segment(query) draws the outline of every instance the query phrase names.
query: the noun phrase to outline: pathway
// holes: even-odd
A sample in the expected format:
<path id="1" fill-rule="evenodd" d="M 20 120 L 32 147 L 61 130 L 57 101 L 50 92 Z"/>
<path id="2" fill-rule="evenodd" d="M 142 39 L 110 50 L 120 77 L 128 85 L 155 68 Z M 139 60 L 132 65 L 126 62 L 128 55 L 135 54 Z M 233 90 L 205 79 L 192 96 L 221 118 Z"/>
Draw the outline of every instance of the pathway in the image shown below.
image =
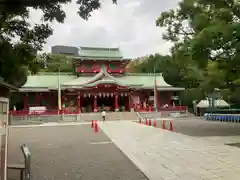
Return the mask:
<path id="1" fill-rule="evenodd" d="M 107 123 L 100 123 L 101 128 L 118 147 L 143 171 L 150 180 L 230 180 L 240 180 L 240 149 L 224 145 L 221 143 L 195 137 L 191 137 L 189 136 L 171 132 L 156 128 L 150 127 L 136 123 L 130 122 L 111 122 Z"/>

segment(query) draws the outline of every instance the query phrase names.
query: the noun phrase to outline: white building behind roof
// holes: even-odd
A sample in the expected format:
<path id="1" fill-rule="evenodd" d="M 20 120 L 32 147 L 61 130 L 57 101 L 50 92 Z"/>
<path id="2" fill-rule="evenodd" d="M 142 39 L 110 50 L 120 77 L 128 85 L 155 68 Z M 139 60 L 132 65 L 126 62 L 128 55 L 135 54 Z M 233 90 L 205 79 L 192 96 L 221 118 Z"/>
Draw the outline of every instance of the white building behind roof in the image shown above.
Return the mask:
<path id="1" fill-rule="evenodd" d="M 225 106 L 225 108 L 230 106 L 226 101 L 222 99 L 217 99 L 219 100 L 215 100 L 214 103 L 215 107 L 222 108 L 224 108 Z M 198 108 L 209 108 L 209 101 L 207 100 L 202 100 L 195 106 Z"/>

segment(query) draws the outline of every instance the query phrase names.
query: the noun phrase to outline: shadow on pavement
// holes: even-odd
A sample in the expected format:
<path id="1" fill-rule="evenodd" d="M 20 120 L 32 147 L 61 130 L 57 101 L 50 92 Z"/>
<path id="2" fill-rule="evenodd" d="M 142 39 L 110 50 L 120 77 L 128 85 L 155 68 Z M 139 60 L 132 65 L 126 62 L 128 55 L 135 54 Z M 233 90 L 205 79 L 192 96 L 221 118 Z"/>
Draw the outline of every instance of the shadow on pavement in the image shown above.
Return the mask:
<path id="1" fill-rule="evenodd" d="M 47 127 L 15 128 L 10 128 L 9 149 L 9 163 L 14 163 L 14 164 L 23 162 L 23 158 L 20 149 L 20 144 L 26 144 L 29 148 L 32 154 L 32 171 L 33 175 L 32 180 L 38 180 L 45 179 L 50 180 L 54 179 L 59 180 L 75 180 L 79 179 L 84 180 L 112 180 L 116 179 L 123 180 L 145 180 L 147 179 L 143 173 L 119 150 L 101 130 L 97 133 L 94 132 L 89 125 L 83 125 L 79 126 L 69 126 Z M 12 171 L 8 173 L 10 180 L 19 179 L 19 171 Z"/>

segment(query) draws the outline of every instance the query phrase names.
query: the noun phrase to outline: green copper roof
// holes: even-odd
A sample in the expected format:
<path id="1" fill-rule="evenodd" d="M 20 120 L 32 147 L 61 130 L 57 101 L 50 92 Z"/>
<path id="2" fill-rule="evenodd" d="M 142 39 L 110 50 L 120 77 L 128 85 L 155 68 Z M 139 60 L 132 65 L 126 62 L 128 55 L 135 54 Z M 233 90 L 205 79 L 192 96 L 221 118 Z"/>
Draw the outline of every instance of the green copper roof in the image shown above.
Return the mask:
<path id="1" fill-rule="evenodd" d="M 154 89 L 154 78 L 153 74 L 125 74 L 121 76 L 113 76 L 107 73 L 106 69 L 102 68 L 100 72 L 92 76 L 82 76 L 78 77 L 73 75 L 61 73 L 60 80 L 61 88 L 78 88 L 91 87 L 96 85 L 101 84 L 107 83 L 114 84 L 121 86 L 127 86 L 134 89 Z M 58 89 L 58 73 L 47 73 L 45 74 L 41 74 L 28 76 L 27 82 L 20 89 L 20 91 L 40 91 L 52 89 Z M 177 91 L 184 90 L 184 88 L 173 87 L 165 82 L 161 74 L 156 75 L 157 82 L 157 86 L 159 90 L 175 90 Z"/>
<path id="2" fill-rule="evenodd" d="M 121 79 L 122 80 L 126 82 L 127 82 L 133 86 L 145 88 L 153 88 L 154 86 L 154 76 L 150 74 L 127 74 L 126 76 L 122 76 Z M 157 84 L 158 87 L 171 87 L 171 85 L 167 84 L 161 74 L 157 74 L 156 76 Z"/>
<path id="3" fill-rule="evenodd" d="M 128 86 L 124 83 L 120 82 L 113 79 L 108 78 L 104 78 L 104 79 L 99 80 L 95 82 L 88 84 L 87 84 L 83 87 L 92 87 L 102 84 L 113 84 L 121 86 Z"/>
<path id="4" fill-rule="evenodd" d="M 109 60 L 107 59 L 114 61 L 115 60 L 116 61 L 123 60 L 121 61 L 131 60 L 129 59 L 117 58 L 111 57 L 113 58 L 105 57 L 84 57 L 81 56 L 77 57 L 73 57 L 73 59 L 78 60 L 78 59 L 87 60 Z"/>
<path id="5" fill-rule="evenodd" d="M 120 52 L 119 48 L 105 48 L 89 47 L 80 47 L 79 54 L 80 57 L 84 58 L 84 57 L 89 59 L 92 58 L 98 58 L 102 59 L 111 58 L 121 59 L 122 57 L 121 50 Z"/>
<path id="6" fill-rule="evenodd" d="M 56 88 L 58 87 L 58 74 L 56 73 L 57 74 L 47 75 L 34 75 L 28 76 L 27 81 L 22 87 L 23 88 Z M 76 77 L 76 76 L 71 75 L 67 75 L 61 74 L 59 77 L 60 77 L 59 82 L 60 80 L 60 84 L 62 84 L 66 82 L 70 81 L 77 78 Z"/>
<path id="7" fill-rule="evenodd" d="M 74 86 L 75 87 L 91 87 L 99 84 L 110 83 L 116 84 L 122 86 L 126 86 L 130 85 L 128 83 L 123 81 L 122 79 L 114 77 L 108 73 L 105 66 L 104 65 L 101 69 L 101 71 L 95 75 L 91 77 L 88 77 L 88 79 L 83 79 L 87 77 L 83 76 L 82 76 L 76 79 L 69 82 L 64 83 L 63 86 L 64 87 Z"/>

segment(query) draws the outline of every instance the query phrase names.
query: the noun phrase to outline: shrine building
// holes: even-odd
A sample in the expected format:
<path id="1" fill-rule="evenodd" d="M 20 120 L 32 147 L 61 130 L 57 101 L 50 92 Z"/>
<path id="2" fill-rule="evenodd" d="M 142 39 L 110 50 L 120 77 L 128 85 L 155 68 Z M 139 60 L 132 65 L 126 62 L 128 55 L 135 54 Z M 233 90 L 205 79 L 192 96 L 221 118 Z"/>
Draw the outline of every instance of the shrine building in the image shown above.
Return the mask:
<path id="1" fill-rule="evenodd" d="M 77 56 L 72 57 L 73 73 L 66 73 L 62 72 L 58 73 L 46 73 L 41 72 L 36 75 L 29 75 L 26 82 L 19 90 L 23 97 L 22 109 L 27 110 L 34 107 L 44 107 L 48 111 L 57 111 L 58 109 L 59 100 L 58 95 L 61 94 L 61 108 L 66 113 L 74 113 L 99 112 L 103 109 L 110 111 L 129 111 L 134 109 L 143 110 L 152 110 L 154 102 L 154 86 L 155 88 L 154 74 L 146 74 L 126 73 L 125 70 L 126 65 L 132 60 L 122 57 L 121 51 L 117 48 L 106 48 L 80 47 Z M 161 74 L 156 74 L 158 105 L 162 107 L 167 104 L 169 108 L 176 104 L 173 97 L 177 96 L 180 91 L 184 90 L 184 88 L 174 87 L 165 82 Z M 58 92 L 60 88 L 61 93 Z"/>

